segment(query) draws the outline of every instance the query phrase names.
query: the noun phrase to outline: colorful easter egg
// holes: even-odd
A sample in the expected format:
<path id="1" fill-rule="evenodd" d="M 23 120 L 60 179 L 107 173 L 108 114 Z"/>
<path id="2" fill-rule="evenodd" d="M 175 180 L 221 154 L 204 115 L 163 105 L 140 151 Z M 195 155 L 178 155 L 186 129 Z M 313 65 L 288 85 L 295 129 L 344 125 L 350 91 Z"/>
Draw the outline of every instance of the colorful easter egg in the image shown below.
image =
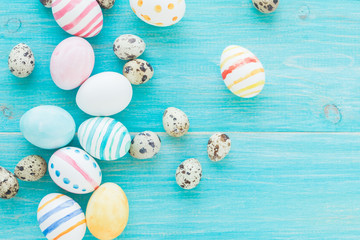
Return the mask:
<path id="1" fill-rule="evenodd" d="M 222 54 L 220 66 L 223 79 L 225 84 L 231 92 L 240 97 L 246 98 L 250 98 L 255 96 L 259 94 L 263 88 L 265 83 L 265 74 L 264 69 L 261 63 L 253 53 L 248 50 L 244 48 L 239 46 L 232 45 L 225 48 Z"/>
<path id="2" fill-rule="evenodd" d="M 72 193 L 80 194 L 84 194 L 92 192 L 100 186 L 102 178 L 102 173 L 100 168 L 95 160 L 91 156 L 81 149 L 74 147 L 67 147 L 59 150 L 54 153 L 51 157 L 49 161 L 48 168 L 50 176 L 55 183 L 60 187 Z"/>
<path id="3" fill-rule="evenodd" d="M 93 37 L 97 35 L 101 30 L 103 26 L 103 15 L 100 6 L 96 0 L 52 0 L 52 12 L 55 19 L 59 26 L 69 34 L 81 37 Z"/>
<path id="4" fill-rule="evenodd" d="M 20 129 L 23 135 L 29 142 L 38 147 L 45 149 L 54 149 L 62 147 L 68 144 L 73 138 L 75 134 L 75 123 L 72 117 L 68 112 L 61 108 L 56 106 L 48 105 L 42 105 L 29 110 L 21 117 L 20 122 Z"/>
<path id="5" fill-rule="evenodd" d="M 124 156 L 129 150 L 131 143 L 131 137 L 126 127 L 120 122 L 112 118 L 106 117 L 97 117 L 95 118 L 91 118 L 83 122 L 80 126 L 78 131 L 78 135 L 79 141 L 82 147 L 90 154 L 94 157 L 101 160 L 115 160 L 120 158 Z"/>
<path id="6" fill-rule="evenodd" d="M 106 183 L 102 185 L 94 192 L 89 200 L 86 211 L 86 217 L 87 225 L 90 231 L 96 238 L 101 239 L 113 239 L 119 236 L 123 231 L 126 227 L 129 215 L 129 207 L 127 198 L 125 192 L 117 184 L 113 183 Z"/>
<path id="7" fill-rule="evenodd" d="M 132 87 L 130 83 L 127 78 L 120 74 L 115 72 L 104 72 L 95 75 L 86 80 L 79 89 L 76 98 L 76 102 L 79 108 L 86 113 L 93 116 L 108 116 L 116 114 L 120 112 L 127 107 L 131 100 L 133 92 Z"/>
<path id="8" fill-rule="evenodd" d="M 184 17 L 186 7 L 185 0 L 130 0 L 130 4 L 133 11 L 140 19 L 147 23 L 152 25 L 157 26 L 163 27 L 172 25 L 180 21 Z"/>
<path id="9" fill-rule="evenodd" d="M 78 37 L 69 37 L 58 44 L 52 54 L 50 62 L 50 71 L 52 79 L 57 86 L 62 89 L 66 90 L 70 90 L 78 87 L 90 76 L 94 66 L 95 61 L 95 57 L 93 49 L 89 42 L 82 38 Z"/>
<path id="10" fill-rule="evenodd" d="M 86 221 L 85 216 L 79 204 L 69 197 L 65 195 L 57 193 L 52 193 L 47 195 L 40 201 L 37 212 L 37 219 L 41 230 L 46 238 L 50 240 L 80 240 L 84 237 L 86 230 Z"/>

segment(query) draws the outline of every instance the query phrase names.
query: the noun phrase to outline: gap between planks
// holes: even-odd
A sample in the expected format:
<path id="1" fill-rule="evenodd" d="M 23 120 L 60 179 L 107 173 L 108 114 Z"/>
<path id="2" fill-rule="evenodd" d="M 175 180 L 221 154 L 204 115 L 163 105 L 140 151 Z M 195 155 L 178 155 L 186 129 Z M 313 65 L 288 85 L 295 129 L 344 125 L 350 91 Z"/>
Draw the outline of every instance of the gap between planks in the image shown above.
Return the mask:
<path id="1" fill-rule="evenodd" d="M 334 135 L 360 135 L 360 132 L 340 132 L 314 131 L 300 132 L 302 131 L 296 132 L 298 131 L 282 132 L 278 132 L 274 131 L 274 132 L 269 131 L 265 132 L 228 132 L 225 131 L 220 133 L 231 134 L 245 134 L 243 135 L 250 134 L 278 134 L 278 135 L 295 134 L 304 135 L 309 134 L 313 134 Z M 189 132 L 185 135 L 211 135 L 218 132 L 214 131 L 212 132 Z M 22 133 L 20 132 L 0 132 L 0 135 L 22 135 Z M 166 132 L 153 132 L 155 133 L 163 136 L 167 135 Z M 139 133 L 140 132 L 128 132 L 132 135 Z"/>

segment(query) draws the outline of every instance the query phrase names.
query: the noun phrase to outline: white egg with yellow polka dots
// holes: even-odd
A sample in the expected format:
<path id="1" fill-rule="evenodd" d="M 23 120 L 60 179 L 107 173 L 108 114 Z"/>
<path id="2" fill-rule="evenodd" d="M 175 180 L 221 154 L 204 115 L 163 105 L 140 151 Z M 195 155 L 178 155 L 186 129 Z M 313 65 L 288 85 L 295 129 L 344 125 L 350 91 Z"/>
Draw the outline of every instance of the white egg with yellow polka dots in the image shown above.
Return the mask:
<path id="1" fill-rule="evenodd" d="M 170 26 L 180 21 L 184 17 L 186 7 L 185 0 L 130 0 L 130 4 L 133 11 L 140 19 L 149 24 L 162 27 Z"/>

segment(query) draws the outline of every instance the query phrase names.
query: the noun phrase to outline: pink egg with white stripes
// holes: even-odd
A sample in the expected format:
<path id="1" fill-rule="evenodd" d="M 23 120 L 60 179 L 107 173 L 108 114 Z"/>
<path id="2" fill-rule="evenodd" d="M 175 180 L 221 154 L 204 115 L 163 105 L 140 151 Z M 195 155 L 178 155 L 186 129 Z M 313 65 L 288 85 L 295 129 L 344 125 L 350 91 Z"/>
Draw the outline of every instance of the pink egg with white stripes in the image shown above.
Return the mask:
<path id="1" fill-rule="evenodd" d="M 91 74 L 93 70 L 95 61 L 95 57 L 94 52 L 92 47 L 88 41 L 82 38 L 78 37 L 69 37 L 58 44 L 52 54 L 50 62 L 50 71 L 52 79 L 57 86 L 62 89 L 66 90 L 70 90 L 75 88 L 81 85 Z"/>
<path id="2" fill-rule="evenodd" d="M 93 37 L 97 35 L 101 30 L 103 26 L 103 15 L 100 7 L 96 0 L 53 0 L 52 5 L 52 9 L 53 15 L 56 21 L 61 28 L 70 34 L 73 35 L 86 38 L 87 37 Z"/>
<path id="3" fill-rule="evenodd" d="M 79 194 L 84 194 L 92 192 L 98 188 L 101 183 L 102 177 L 102 173 L 100 168 L 96 161 L 91 156 L 81 149 L 74 147 L 65 147 L 55 152 L 51 157 L 48 164 L 48 168 L 50 176 L 55 183 L 60 187 L 69 192 Z"/>

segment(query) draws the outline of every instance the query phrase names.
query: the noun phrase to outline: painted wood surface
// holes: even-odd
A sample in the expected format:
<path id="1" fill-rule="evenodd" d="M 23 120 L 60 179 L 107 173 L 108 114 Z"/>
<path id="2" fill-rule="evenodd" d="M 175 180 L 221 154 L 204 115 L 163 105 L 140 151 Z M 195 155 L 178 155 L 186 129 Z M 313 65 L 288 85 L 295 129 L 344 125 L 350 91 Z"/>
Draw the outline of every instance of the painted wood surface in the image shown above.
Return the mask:
<path id="1" fill-rule="evenodd" d="M 143 58 L 155 67 L 155 77 L 145 85 L 134 87 L 134 96 L 129 108 L 114 117 L 126 125 L 131 132 L 150 130 L 159 132 L 163 142 L 161 153 L 156 158 L 146 161 L 135 160 L 128 156 L 116 162 L 98 162 L 103 170 L 104 182 L 116 182 L 126 191 L 130 202 L 130 221 L 121 238 L 130 239 L 358 239 L 360 232 L 360 162 L 359 157 L 360 131 L 360 80 L 360 2 L 356 0 L 339 1 L 329 0 L 282 1 L 275 14 L 265 15 L 258 13 L 248 0 L 217 0 L 187 1 L 187 12 L 181 23 L 169 28 L 158 28 L 145 24 L 132 13 L 127 0 L 117 0 L 114 9 L 104 11 L 104 30 L 96 37 L 89 40 L 95 50 L 96 64 L 93 74 L 105 71 L 121 71 L 125 62 L 118 60 L 112 51 L 112 43 L 120 34 L 131 33 L 141 36 L 148 44 Z M 43 104 L 52 104 L 63 107 L 73 115 L 78 126 L 89 117 L 75 105 L 76 91 L 59 90 L 51 80 L 49 69 L 50 56 L 56 45 L 69 35 L 58 27 L 49 9 L 44 8 L 39 1 L 1 0 L 0 5 L 0 115 L 0 165 L 12 171 L 19 160 L 29 154 L 40 154 L 48 159 L 53 152 L 40 150 L 26 142 L 19 132 L 19 121 L 22 114 L 30 108 Z M 20 182 L 20 192 L 13 200 L 0 200 L 0 239 L 43 239 L 36 221 L 36 205 L 45 194 L 52 192 L 63 192 L 47 176 L 37 183 Z M 263 63 L 267 76 L 265 88 L 258 97 L 246 100 L 234 96 L 224 85 L 220 74 L 219 63 L 222 50 L 229 44 L 238 44 L 251 50 Z M 17 79 L 8 72 L 7 58 L 11 48 L 20 42 L 25 42 L 33 49 L 36 60 L 35 71 L 28 79 Z M 202 164 L 204 172 L 201 184 L 192 191 L 183 191 L 176 185 L 174 175 L 179 162 L 191 157 L 197 157 Z M 165 136 L 161 120 L 162 114 L 167 106 L 179 107 L 187 113 L 191 123 L 190 133 L 180 140 Z M 232 139 L 233 147 L 230 155 L 222 162 L 212 163 L 206 157 L 206 143 L 211 134 L 218 131 L 226 131 Z M 70 194 L 85 209 L 90 194 L 81 196 Z M 76 138 L 71 145 L 79 146 Z M 86 239 L 94 239 L 87 232 Z"/>

